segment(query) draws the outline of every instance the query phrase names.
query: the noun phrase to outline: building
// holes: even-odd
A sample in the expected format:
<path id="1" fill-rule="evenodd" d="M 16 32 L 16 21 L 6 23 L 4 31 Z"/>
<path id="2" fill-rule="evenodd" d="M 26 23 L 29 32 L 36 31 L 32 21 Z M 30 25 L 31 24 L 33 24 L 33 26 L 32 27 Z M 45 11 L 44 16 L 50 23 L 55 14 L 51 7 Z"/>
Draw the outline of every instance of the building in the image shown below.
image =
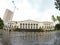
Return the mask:
<path id="1" fill-rule="evenodd" d="M 9 29 L 17 28 L 22 29 L 40 29 L 49 30 L 53 30 L 54 28 L 54 26 L 52 22 L 42 22 L 31 20 L 18 21 L 12 21 L 13 13 L 11 10 L 7 9 L 6 9 L 3 19 L 5 26 L 6 27 Z"/>
<path id="2" fill-rule="evenodd" d="M 7 8 L 3 17 L 4 24 L 4 28 L 8 28 L 8 22 L 11 22 L 13 17 L 13 12 L 10 10 L 8 9 Z M 10 25 L 9 26 L 10 28 Z"/>
<path id="3" fill-rule="evenodd" d="M 39 28 L 46 30 L 53 30 L 54 28 L 54 26 L 52 22 L 40 22 L 32 20 L 26 20 L 22 21 L 11 21 L 11 26 L 12 28 L 16 27 L 14 28 L 25 29 L 41 29 Z M 8 24 L 9 24 L 9 23 L 8 22 Z"/>
<path id="4" fill-rule="evenodd" d="M 7 9 L 6 9 L 3 19 L 4 22 L 12 21 L 13 13 L 11 10 Z"/>
<path id="5" fill-rule="evenodd" d="M 13 16 L 13 12 L 11 10 L 7 9 L 6 10 L 4 16 L 3 15 L 4 27 L 5 29 L 9 28 L 10 30 L 11 23 Z M 9 25 L 8 23 L 9 21 Z"/>

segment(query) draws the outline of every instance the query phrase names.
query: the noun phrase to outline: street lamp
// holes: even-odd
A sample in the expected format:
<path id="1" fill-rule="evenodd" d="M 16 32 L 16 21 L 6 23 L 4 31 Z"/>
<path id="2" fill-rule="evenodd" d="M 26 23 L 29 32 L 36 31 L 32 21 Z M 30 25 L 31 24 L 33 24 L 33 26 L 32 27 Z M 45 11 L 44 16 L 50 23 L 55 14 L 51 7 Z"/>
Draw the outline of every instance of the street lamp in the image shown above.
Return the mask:
<path id="1" fill-rule="evenodd" d="M 14 14 L 16 9 L 17 9 L 13 0 L 12 2 L 14 6 L 14 7 L 13 16 Z M 9 31 L 13 30 L 12 29 L 12 25 L 11 27 L 12 24 L 12 21 L 10 21 L 10 28 L 9 26 L 10 30 Z"/>
<path id="2" fill-rule="evenodd" d="M 14 6 L 14 13 L 16 8 L 14 1 L 12 1 L 12 2 Z"/>

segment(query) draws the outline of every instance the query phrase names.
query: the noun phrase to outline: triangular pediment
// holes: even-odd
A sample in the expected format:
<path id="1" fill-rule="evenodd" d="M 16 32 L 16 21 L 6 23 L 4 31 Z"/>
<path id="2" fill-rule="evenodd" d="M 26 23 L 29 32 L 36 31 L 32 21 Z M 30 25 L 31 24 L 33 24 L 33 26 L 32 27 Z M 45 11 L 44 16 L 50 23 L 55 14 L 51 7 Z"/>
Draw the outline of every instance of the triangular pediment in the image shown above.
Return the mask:
<path id="1" fill-rule="evenodd" d="M 23 23 L 40 23 L 38 21 L 30 20 L 26 20 L 22 21 L 19 22 Z"/>

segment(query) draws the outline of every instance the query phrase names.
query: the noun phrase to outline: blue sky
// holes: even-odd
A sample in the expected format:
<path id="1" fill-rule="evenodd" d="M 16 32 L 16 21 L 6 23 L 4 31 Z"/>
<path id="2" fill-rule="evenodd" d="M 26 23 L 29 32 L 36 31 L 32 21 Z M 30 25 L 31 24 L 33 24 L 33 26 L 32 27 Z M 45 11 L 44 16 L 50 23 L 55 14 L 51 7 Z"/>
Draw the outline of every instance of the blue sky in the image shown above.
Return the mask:
<path id="1" fill-rule="evenodd" d="M 14 15 L 12 20 L 18 21 L 32 19 L 30 20 L 43 21 L 52 21 L 51 18 L 52 15 L 55 15 L 55 17 L 58 15 L 60 15 L 60 11 L 56 9 L 55 10 L 54 0 L 14 0 L 14 2 L 17 8 L 15 10 Z M 14 11 L 14 6 L 12 2 L 12 0 L 0 0 L 0 17 L 3 18 L 5 10 L 8 8 L 9 9 L 12 11 Z"/>

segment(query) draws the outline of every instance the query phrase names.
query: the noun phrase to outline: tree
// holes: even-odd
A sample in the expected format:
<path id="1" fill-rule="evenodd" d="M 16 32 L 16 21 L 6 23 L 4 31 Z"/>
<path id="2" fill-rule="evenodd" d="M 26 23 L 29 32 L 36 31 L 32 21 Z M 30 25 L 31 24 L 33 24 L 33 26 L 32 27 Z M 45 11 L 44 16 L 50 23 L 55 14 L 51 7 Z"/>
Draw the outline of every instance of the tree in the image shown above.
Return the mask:
<path id="1" fill-rule="evenodd" d="M 60 25 L 60 16 L 57 16 L 55 19 L 54 15 L 52 15 L 52 19 L 54 22 L 57 21 L 59 22 Z"/>
<path id="2" fill-rule="evenodd" d="M 54 16 L 55 15 L 52 15 L 52 19 L 55 23 L 56 19 Z"/>
<path id="3" fill-rule="evenodd" d="M 3 29 L 4 24 L 2 19 L 0 17 L 0 29 Z"/>
<path id="4" fill-rule="evenodd" d="M 60 16 L 57 16 L 57 19 L 60 24 Z"/>
<path id="5" fill-rule="evenodd" d="M 57 6 L 55 8 L 59 10 L 60 10 L 60 0 L 56 0 L 55 5 Z"/>
<path id="6" fill-rule="evenodd" d="M 57 21 L 58 19 L 59 24 L 57 24 L 55 25 L 55 29 L 60 30 L 60 20 L 60 16 L 57 16 Z M 56 5 L 56 9 L 60 10 L 60 0 L 56 0 L 55 5 Z"/>
<path id="7" fill-rule="evenodd" d="M 17 21 L 16 21 L 13 29 L 15 32 L 18 27 L 17 24 Z"/>
<path id="8" fill-rule="evenodd" d="M 55 26 L 55 30 L 60 30 L 60 24 L 56 24 Z"/>
<path id="9" fill-rule="evenodd" d="M 55 19 L 54 15 L 52 15 L 52 20 L 55 21 L 53 22 L 58 21 L 59 23 L 55 25 L 55 30 L 60 30 L 60 15 L 59 17 L 58 15 Z"/>

